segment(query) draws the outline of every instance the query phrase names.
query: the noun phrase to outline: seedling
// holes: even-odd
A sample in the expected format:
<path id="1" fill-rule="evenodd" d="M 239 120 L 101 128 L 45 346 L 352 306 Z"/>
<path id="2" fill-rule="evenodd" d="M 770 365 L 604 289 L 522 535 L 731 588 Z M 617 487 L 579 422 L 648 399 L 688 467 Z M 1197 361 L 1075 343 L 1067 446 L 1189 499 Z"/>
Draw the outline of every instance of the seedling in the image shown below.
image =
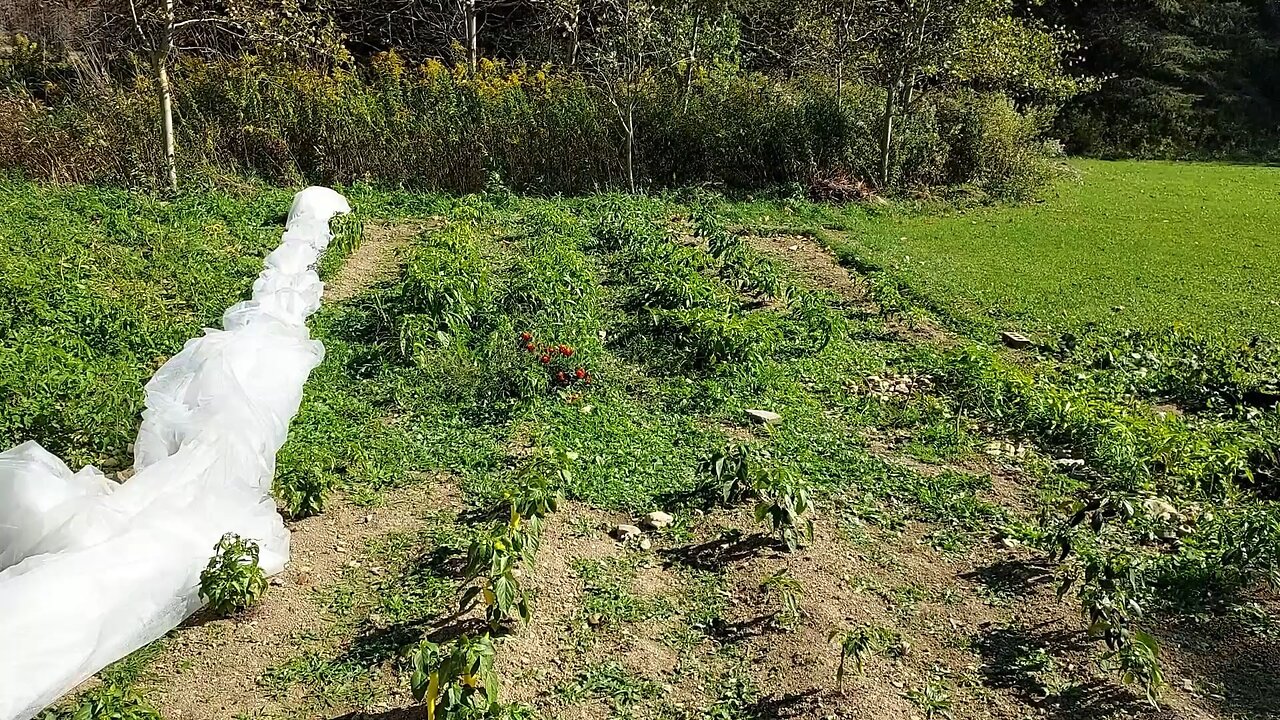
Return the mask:
<path id="1" fill-rule="evenodd" d="M 494 667 L 495 650 L 491 638 L 487 635 L 475 638 L 463 635 L 445 648 L 424 639 L 411 653 L 412 671 L 410 683 L 414 699 L 426 706 L 428 720 L 483 717 L 499 715 L 501 711 L 499 700 L 499 683 Z"/>
<path id="2" fill-rule="evenodd" d="M 756 477 L 755 490 L 759 498 L 754 512 L 757 522 L 765 522 L 779 538 L 789 551 L 795 551 L 800 545 L 802 540 L 811 540 L 813 536 L 813 523 L 811 519 L 803 517 L 812 507 L 809 486 L 799 475 L 789 468 L 775 468 Z"/>
<path id="3" fill-rule="evenodd" d="M 939 681 L 930 681 L 924 687 L 913 689 L 907 692 L 907 698 L 922 710 L 926 719 L 943 718 L 947 720 L 953 720 L 951 709 L 952 703 L 950 691 L 945 684 Z"/>
<path id="4" fill-rule="evenodd" d="M 877 627 L 864 627 L 851 631 L 833 631 L 828 639 L 839 644 L 842 651 L 836 674 L 836 680 L 839 691 L 843 693 L 847 667 L 850 660 L 856 673 L 862 676 L 866 662 L 870 659 L 887 651 L 896 639 L 896 635 L 888 629 Z"/>
<path id="5" fill-rule="evenodd" d="M 781 610 L 774 615 L 775 621 L 781 626 L 792 630 L 799 622 L 803 614 L 798 601 L 804 592 L 801 583 L 790 575 L 788 569 L 784 568 L 767 577 L 760 586 L 766 593 L 777 596 Z"/>
<path id="6" fill-rule="evenodd" d="M 265 574 L 259 565 L 259 546 L 255 542 L 243 539 L 234 533 L 225 534 L 214 548 L 214 554 L 200 576 L 200 596 L 207 601 L 213 611 L 221 615 L 230 615 L 244 610 L 256 603 L 266 590 L 267 582 Z"/>

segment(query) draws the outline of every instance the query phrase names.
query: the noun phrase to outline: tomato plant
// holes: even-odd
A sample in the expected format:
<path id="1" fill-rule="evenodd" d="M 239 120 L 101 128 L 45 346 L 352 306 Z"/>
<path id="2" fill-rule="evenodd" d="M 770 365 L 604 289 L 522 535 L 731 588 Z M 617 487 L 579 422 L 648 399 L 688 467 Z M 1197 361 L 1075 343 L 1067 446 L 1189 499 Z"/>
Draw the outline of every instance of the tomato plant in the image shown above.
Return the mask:
<path id="1" fill-rule="evenodd" d="M 255 542 L 243 539 L 234 533 L 225 534 L 214 548 L 214 553 L 205 569 L 200 573 L 200 596 L 208 602 L 210 608 L 218 614 L 227 615 L 244 610 L 257 602 L 268 587 L 266 577 L 259 564 L 259 547 Z"/>

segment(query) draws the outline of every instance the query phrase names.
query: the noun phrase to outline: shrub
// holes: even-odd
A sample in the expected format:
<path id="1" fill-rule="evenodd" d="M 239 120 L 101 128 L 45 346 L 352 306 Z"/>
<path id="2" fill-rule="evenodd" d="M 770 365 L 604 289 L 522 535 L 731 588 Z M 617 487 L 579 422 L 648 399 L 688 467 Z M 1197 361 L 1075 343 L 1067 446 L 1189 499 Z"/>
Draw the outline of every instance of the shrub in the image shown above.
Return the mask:
<path id="1" fill-rule="evenodd" d="M 339 184 L 368 179 L 381 184 L 480 193 L 495 176 L 510 189 L 584 193 L 625 183 L 625 158 L 612 107 L 577 72 L 483 61 L 474 80 L 463 69 L 432 61 L 412 67 L 393 53 L 383 53 L 364 67 L 317 69 L 274 62 L 255 56 L 183 59 L 172 69 L 182 174 L 246 174 L 283 184 Z M 666 76 L 638 89 L 636 165 L 646 184 L 666 186 L 708 182 L 739 187 L 760 187 L 787 182 L 805 183 L 816 173 L 850 173 L 865 180 L 877 163 L 875 131 L 879 124 L 882 92 L 850 85 L 841 104 L 830 90 L 806 78 L 782 80 L 726 67 L 699 73 L 690 88 Z M 80 84 L 69 74 L 41 84 L 39 97 L 18 81 L 0 104 L 0 166 L 59 181 L 154 185 L 162 164 L 150 78 L 140 74 L 102 85 Z M 989 100 L 938 105 L 926 97 L 903 123 L 895 162 L 904 183 L 975 182 L 1002 196 L 1016 194 L 1036 177 L 1036 123 L 994 94 Z M 961 124 L 974 149 L 1000 154 L 985 165 L 948 161 L 948 156 L 969 157 L 948 138 L 951 124 Z"/>
<path id="2" fill-rule="evenodd" d="M 267 579 L 259 564 L 259 547 L 255 542 L 243 539 L 234 533 L 228 533 L 215 545 L 214 554 L 200 576 L 200 597 L 207 601 L 211 611 L 221 615 L 229 615 L 242 611 L 258 602 L 267 587 Z"/>
<path id="3" fill-rule="evenodd" d="M 1004 199 L 1024 199 L 1046 186 L 1052 177 L 1052 171 L 1043 140 L 1045 136 L 1043 113 L 1033 110 L 1019 112 L 1008 97 L 998 93 L 963 93 L 937 98 L 937 124 L 945 149 L 945 167 L 942 182 L 948 184 L 972 183 L 993 197 Z"/>

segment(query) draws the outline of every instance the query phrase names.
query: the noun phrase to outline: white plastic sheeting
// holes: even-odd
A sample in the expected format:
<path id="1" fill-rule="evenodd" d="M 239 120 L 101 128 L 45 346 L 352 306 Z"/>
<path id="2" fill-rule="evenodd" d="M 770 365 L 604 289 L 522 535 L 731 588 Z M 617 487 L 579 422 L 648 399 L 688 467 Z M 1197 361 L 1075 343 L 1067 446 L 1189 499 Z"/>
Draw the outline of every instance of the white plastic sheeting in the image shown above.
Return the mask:
<path id="1" fill-rule="evenodd" d="M 289 556 L 289 537 L 270 495 L 276 456 L 299 405 L 305 380 L 323 356 L 323 345 L 311 339 L 304 321 L 319 308 L 323 286 L 313 267 L 330 240 L 329 219 L 351 209 L 341 194 L 314 186 L 296 194 L 280 246 L 270 254 L 248 300 L 226 310 L 222 327 L 190 341 L 148 382 L 142 423 L 135 446 L 135 475 L 126 483 L 116 485 L 91 466 L 76 472 L 32 441 L 0 454 L 0 720 L 27 720 L 107 664 L 162 636 L 200 608 L 199 575 L 221 535 L 232 531 L 261 544 L 261 563 L 268 575 L 281 571 Z"/>

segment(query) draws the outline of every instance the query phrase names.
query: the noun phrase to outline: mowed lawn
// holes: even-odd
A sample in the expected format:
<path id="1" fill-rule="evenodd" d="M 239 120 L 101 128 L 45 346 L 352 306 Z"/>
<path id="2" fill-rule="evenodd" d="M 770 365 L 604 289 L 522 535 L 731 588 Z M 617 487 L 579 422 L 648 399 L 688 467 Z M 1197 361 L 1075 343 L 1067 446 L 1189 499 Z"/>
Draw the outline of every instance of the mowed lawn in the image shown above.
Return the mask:
<path id="1" fill-rule="evenodd" d="M 911 285 L 952 316 L 1041 334 L 1076 329 L 1094 321 L 1103 326 L 1159 328 L 1177 325 L 1244 336 L 1280 337 L 1280 168 L 1200 163 L 1073 161 L 1075 176 L 1059 182 L 1039 203 L 927 214 L 894 211 L 872 216 L 848 216 L 851 250 L 874 264 L 902 272 Z"/>

